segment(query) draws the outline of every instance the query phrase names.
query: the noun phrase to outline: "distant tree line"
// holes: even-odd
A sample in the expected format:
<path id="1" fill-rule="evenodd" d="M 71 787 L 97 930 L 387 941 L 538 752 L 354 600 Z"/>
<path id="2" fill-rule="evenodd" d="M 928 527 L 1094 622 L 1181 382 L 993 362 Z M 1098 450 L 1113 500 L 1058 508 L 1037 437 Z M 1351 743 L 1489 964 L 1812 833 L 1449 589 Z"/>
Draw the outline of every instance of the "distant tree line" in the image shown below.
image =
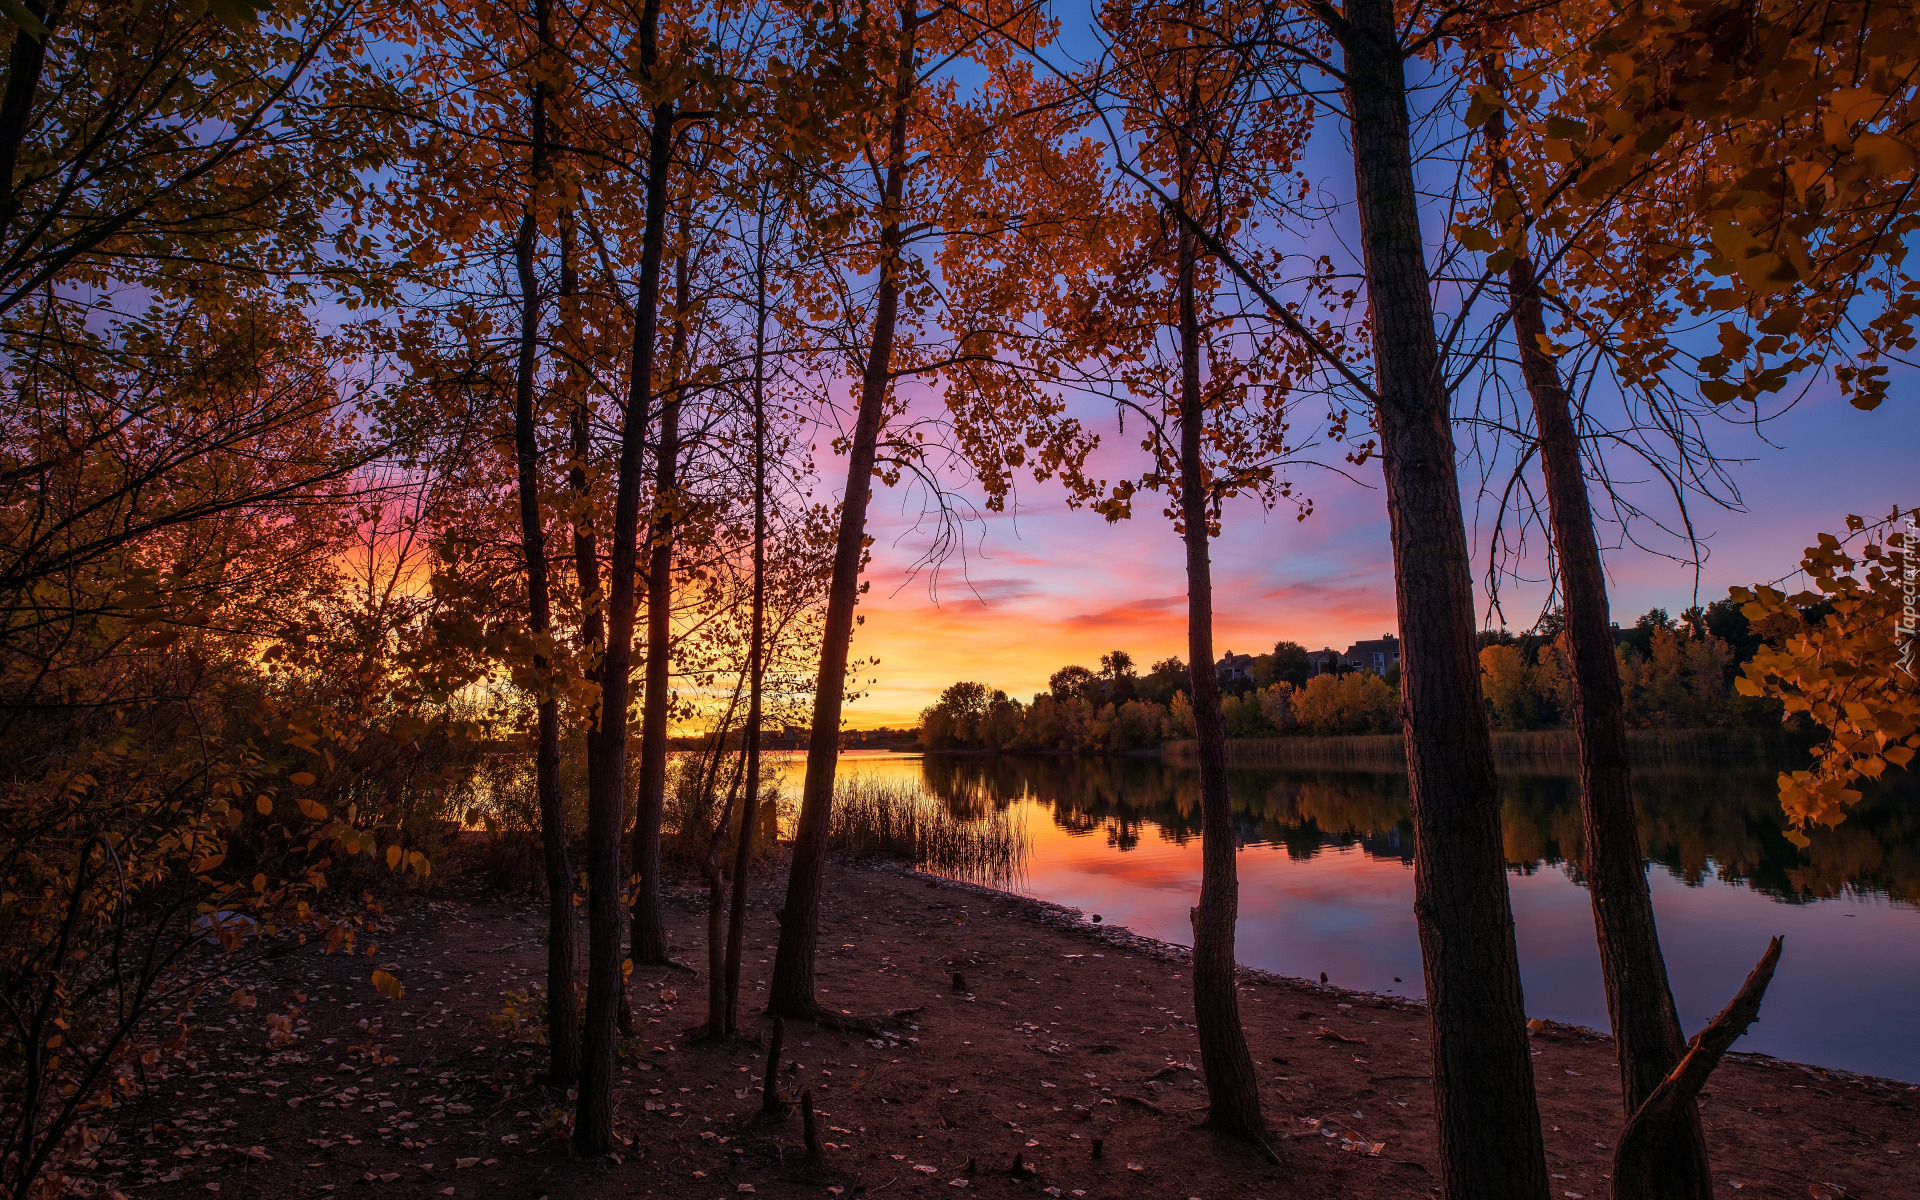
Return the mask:
<path id="1" fill-rule="evenodd" d="M 1103 654 L 1098 670 L 1072 664 L 1052 673 L 1048 689 L 1025 703 L 981 682 L 954 682 L 922 713 L 918 744 L 926 750 L 1125 752 L 1195 736 L 1187 665 L 1177 657 L 1159 660 L 1141 675 L 1127 651 Z M 1752 628 L 1735 600 L 1720 600 L 1670 618 L 1666 609 L 1652 609 L 1619 634 L 1615 650 L 1628 724 L 1635 728 L 1697 728 L 1779 725 L 1783 715 L 1779 702 L 1743 696 L 1732 685 L 1740 667 L 1766 642 L 1762 632 Z M 1303 646 L 1281 640 L 1270 654 L 1256 655 L 1250 678 L 1222 683 L 1221 713 L 1230 739 L 1388 733 L 1399 729 L 1399 671 L 1396 663 L 1384 675 L 1346 670 L 1315 675 Z M 1482 686 L 1490 718 L 1498 730 L 1535 730 L 1567 726 L 1573 706 L 1573 683 L 1558 609 L 1523 634 L 1493 629 L 1479 634 Z"/>

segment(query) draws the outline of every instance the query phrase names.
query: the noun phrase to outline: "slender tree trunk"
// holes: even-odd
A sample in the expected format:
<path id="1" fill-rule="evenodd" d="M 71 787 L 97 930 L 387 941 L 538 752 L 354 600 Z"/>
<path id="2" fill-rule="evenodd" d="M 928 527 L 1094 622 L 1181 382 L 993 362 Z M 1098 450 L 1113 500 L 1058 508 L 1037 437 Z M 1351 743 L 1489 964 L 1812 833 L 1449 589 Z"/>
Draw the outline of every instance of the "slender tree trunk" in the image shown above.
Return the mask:
<path id="1" fill-rule="evenodd" d="M 573 1138 L 577 1155 L 604 1155 L 612 1149 L 613 1085 L 618 1014 L 625 989 L 620 939 L 621 846 L 639 515 L 639 490 L 655 353 L 655 327 L 675 105 L 668 102 L 654 106 L 650 134 L 641 268 L 634 311 L 634 342 L 618 466 L 607 601 L 606 641 L 600 664 L 600 697 L 589 734 L 588 857 L 589 978 L 582 1067 Z M 657 63 L 658 0 L 647 0 L 641 24 L 641 68 L 649 79 Z"/>
<path id="2" fill-rule="evenodd" d="M 901 246 L 901 198 L 905 180 L 906 136 L 914 78 L 916 10 L 910 2 L 902 6 L 894 100 L 881 212 L 879 271 L 872 338 L 862 384 L 834 558 L 817 680 L 800 813 L 768 1007 L 775 1016 L 818 1017 L 814 974 L 821 878 L 824 872 L 838 752 L 838 736 L 860 570 L 865 550 L 865 522 L 883 413 L 891 381 L 891 350 L 898 313 Z"/>
<path id="3" fill-rule="evenodd" d="M 537 233 L 536 194 L 549 172 L 545 83 L 536 83 L 530 98 L 531 165 L 528 202 L 515 243 L 515 265 L 522 298 L 515 384 L 514 430 L 523 555 L 528 589 L 529 629 L 538 646 L 551 636 L 550 586 L 539 492 L 539 469 L 534 387 L 540 301 L 534 263 Z M 579 1066 L 579 1027 L 572 997 L 575 955 L 572 907 L 572 879 L 559 777 L 560 757 L 558 703 L 547 654 L 537 649 L 532 662 L 538 689 L 535 759 L 536 789 L 541 816 L 544 865 L 549 894 L 548 993 L 549 1081 L 561 1085 L 572 1083 Z M 543 50 L 551 43 L 547 0 L 535 0 L 534 10 Z"/>
<path id="4" fill-rule="evenodd" d="M 25 8 L 47 27 L 48 33 L 37 39 L 18 27 L 9 54 L 4 92 L 0 92 L 0 238 L 10 235 L 18 207 L 15 197 L 15 179 L 20 149 L 33 125 L 33 109 L 44 66 L 46 40 L 58 24 L 64 5 L 55 8 L 51 16 L 43 0 L 24 0 Z"/>
<path id="5" fill-rule="evenodd" d="M 589 397 L 581 381 L 575 378 L 568 383 L 573 390 L 570 414 L 570 468 L 567 476 L 573 504 L 572 529 L 574 565 L 581 612 L 582 676 L 597 690 L 601 681 L 606 638 L 605 597 L 602 587 L 594 512 L 586 466 L 592 452 Z M 573 264 L 573 230 L 565 223 L 561 230 L 562 267 L 560 292 L 563 311 L 572 312 L 571 300 L 577 293 L 577 272 Z M 591 788 L 592 757 L 595 738 L 594 718 L 591 712 L 585 739 Z M 628 1011 L 624 988 L 620 988 L 616 1019 L 624 1020 Z"/>
<path id="6" fill-rule="evenodd" d="M 762 221 L 755 267 L 755 334 L 753 350 L 752 437 L 754 512 L 748 714 L 743 728 L 746 792 L 742 801 L 740 832 L 737 841 L 725 967 L 725 1033 L 736 1034 L 748 883 L 759 818 L 760 778 L 760 744 L 765 642 L 766 473 L 765 364 L 767 308 L 765 227 Z"/>
<path id="7" fill-rule="evenodd" d="M 581 616 L 582 674 L 586 682 L 598 689 L 601 680 L 605 643 L 605 597 L 601 585 L 597 540 L 586 465 L 592 452 L 588 391 L 577 378 L 568 382 L 571 389 L 569 490 L 572 494 L 572 545 Z M 573 262 L 572 226 L 563 224 L 561 231 L 561 301 L 563 312 L 572 313 L 578 278 Z M 591 787 L 592 756 L 595 739 L 593 714 L 589 713 L 589 723 L 585 738 Z M 576 886 L 570 877 L 567 890 L 571 896 Z M 569 920 L 569 934 L 576 922 Z M 580 1053 L 576 1048 L 576 1072 Z"/>
<path id="8" fill-rule="evenodd" d="M 586 465 L 592 453 L 590 413 L 587 391 L 576 380 L 570 416 L 570 466 L 567 479 L 573 502 L 572 544 L 576 582 L 581 610 L 582 673 L 589 685 L 600 685 L 605 642 L 605 596 L 602 590 L 598 550 Z M 573 245 L 571 228 L 563 225 L 561 232 L 561 292 L 563 311 L 577 292 L 577 276 L 572 257 Z M 591 723 L 586 738 L 590 765 L 595 735 Z M 568 888 L 570 896 L 575 886 L 570 878 Z"/>
<path id="9" fill-rule="evenodd" d="M 1443 379 L 1413 175 L 1405 72 L 1391 0 L 1351 0 L 1332 28 L 1343 43 L 1353 156 L 1379 394 L 1378 421 L 1395 563 L 1397 607 L 1403 648 L 1401 687 L 1415 844 L 1415 905 L 1424 961 L 1443 1195 L 1458 1200 L 1539 1200 L 1549 1192 L 1505 869 L 1498 791 L 1474 645 L 1474 606 L 1450 421 L 1449 395 Z"/>
<path id="10" fill-rule="evenodd" d="M 570 413 L 570 465 L 567 479 L 573 502 L 572 541 L 576 581 L 582 613 L 583 675 L 597 687 L 601 676 L 599 660 L 604 651 L 605 628 L 598 555 L 586 466 L 592 452 L 589 403 L 586 389 L 573 380 L 573 401 Z M 560 293 L 563 312 L 571 312 L 570 302 L 577 293 L 577 273 L 573 264 L 572 228 L 563 224 L 561 231 L 561 278 Z"/>
<path id="11" fill-rule="evenodd" d="M 704 862 L 708 891 L 707 934 L 708 996 L 708 1016 L 704 1037 L 717 1040 L 727 1035 L 725 965 L 725 934 L 727 893 L 722 851 L 727 830 L 735 809 L 745 764 L 736 758 L 736 767 L 725 804 L 717 819 Z"/>
<path id="12" fill-rule="evenodd" d="M 1212 651 L 1209 490 L 1201 451 L 1206 417 L 1201 378 L 1202 342 L 1194 297 L 1195 249 L 1193 236 L 1183 227 L 1179 234 L 1179 310 L 1182 362 L 1182 386 L 1179 410 L 1181 505 L 1189 596 L 1188 635 L 1193 711 L 1200 769 L 1203 857 L 1200 899 L 1191 914 L 1194 942 L 1193 982 L 1196 1023 L 1210 1106 L 1208 1126 L 1266 1145 L 1257 1081 L 1238 1008 L 1235 950 L 1237 911 L 1237 844 L 1226 777 L 1226 737 Z"/>
<path id="13" fill-rule="evenodd" d="M 1643 859 L 1632 792 L 1621 684 L 1609 616 L 1609 601 L 1569 396 L 1547 344 L 1542 297 L 1530 255 L 1517 255 L 1508 272 L 1513 327 L 1524 379 L 1533 406 L 1563 600 L 1564 630 L 1575 686 L 1573 719 L 1579 754 L 1585 860 L 1626 1114 L 1636 1113 L 1680 1061 L 1686 1042 L 1671 994 Z M 1671 1119 L 1648 1131 L 1648 1144 L 1657 1147 L 1655 1195 L 1673 1200 L 1707 1200 L 1711 1178 L 1698 1105 L 1688 1096 L 1663 1109 Z M 1505 161 L 1505 120 L 1497 113 L 1486 129 L 1497 186 L 1509 186 Z"/>
<path id="14" fill-rule="evenodd" d="M 670 692 L 672 563 L 676 508 L 682 375 L 687 334 L 686 310 L 690 302 L 690 267 L 684 249 L 676 259 L 675 307 L 668 385 L 662 401 L 656 459 L 654 513 L 650 528 L 647 600 L 648 629 L 637 810 L 633 842 L 634 870 L 638 877 L 632 908 L 630 955 L 635 965 L 662 965 L 669 959 L 661 900 L 661 837 L 667 769 L 667 740 Z"/>

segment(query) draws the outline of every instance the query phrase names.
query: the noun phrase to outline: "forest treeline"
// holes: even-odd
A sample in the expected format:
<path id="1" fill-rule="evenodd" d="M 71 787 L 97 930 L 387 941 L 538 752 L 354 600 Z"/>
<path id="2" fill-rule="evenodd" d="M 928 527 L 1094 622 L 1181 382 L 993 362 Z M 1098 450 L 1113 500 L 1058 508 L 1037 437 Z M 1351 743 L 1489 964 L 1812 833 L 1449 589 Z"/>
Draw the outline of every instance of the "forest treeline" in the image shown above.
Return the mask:
<path id="1" fill-rule="evenodd" d="M 1024 703 L 980 682 L 956 682 L 922 713 L 918 744 L 928 750 L 1123 752 L 1196 737 L 1185 664 L 1175 657 L 1157 662 L 1142 676 L 1125 651 L 1102 655 L 1100 670 L 1068 665 L 1051 676 L 1049 690 Z M 1644 614 L 1620 636 L 1615 650 L 1627 726 L 1641 729 L 1778 728 L 1786 715 L 1779 700 L 1744 695 L 1736 685 L 1742 667 L 1764 644 L 1734 601 L 1722 600 L 1671 618 L 1660 608 Z M 1222 684 L 1219 704 L 1227 738 L 1256 738 L 1384 733 L 1398 728 L 1400 699 L 1398 664 L 1381 674 L 1351 669 L 1314 675 L 1304 649 L 1295 642 L 1280 642 L 1272 653 L 1255 656 L 1247 679 Z M 1494 729 L 1517 731 L 1568 727 L 1575 709 L 1572 673 L 1555 612 L 1534 629 L 1518 636 L 1499 629 L 1478 634 L 1482 693 Z M 1823 615 L 1810 607 L 1806 618 L 1817 627 Z"/>
<path id="2" fill-rule="evenodd" d="M 821 1005 L 813 981 L 844 711 L 878 667 L 856 651 L 882 489 L 916 512 L 921 567 L 961 554 L 973 520 L 1040 488 L 1106 522 L 1162 523 L 1181 537 L 1203 858 L 1190 974 L 1208 1123 L 1230 1151 L 1278 1159 L 1237 1009 L 1235 837 L 1213 646 L 1212 538 L 1264 509 L 1313 520 L 1315 491 L 1378 479 L 1405 663 L 1394 706 L 1406 738 L 1442 1195 L 1535 1200 L 1550 1190 L 1512 933 L 1477 613 L 1510 578 L 1555 580 L 1565 663 L 1531 650 L 1503 669 L 1580 731 L 1586 862 L 1622 1069 L 1615 1197 L 1711 1195 L 1695 1092 L 1761 1002 L 1778 944 L 1691 1053 L 1672 1004 L 1640 857 L 1624 743 L 1632 694 L 1669 687 L 1614 654 L 1602 545 L 1699 557 L 1695 509 L 1739 502 L 1716 439 L 1821 379 L 1863 410 L 1882 404 L 1920 312 L 1907 249 L 1920 215 L 1914 12 L 1861 0 L 1600 4 L 1104 0 L 1083 18 L 992 0 L 886 4 L 592 0 L 6 0 L 0 11 L 0 829 L 0 1191 L 18 1200 L 95 1190 L 100 1147 L 132 1132 L 143 1090 L 179 1071 L 232 963 L 301 941 L 365 959 L 367 988 L 404 995 L 373 934 L 383 903 L 432 884 L 440 852 L 487 798 L 484 749 L 510 742 L 532 767 L 521 813 L 547 898 L 544 1077 L 578 1156 L 611 1155 L 628 967 L 669 966 L 661 890 L 676 862 L 707 889 L 707 1037 L 746 1035 L 740 980 L 748 877 L 770 859 L 762 727 L 806 728 L 809 752 L 785 872 L 767 1015 L 839 1028 L 886 1022 Z M 1801 560 L 1806 590 L 1748 589 L 1740 612 L 1779 627 L 1735 682 L 1825 731 L 1812 766 L 1779 781 L 1793 829 L 1843 822 L 1859 788 L 1920 748 L 1920 705 L 1901 671 L 1901 512 L 1822 535 Z M 1381 713 L 1388 683 L 1351 677 L 1285 694 L 1291 721 L 1328 711 Z M 1719 661 L 1676 631 L 1677 705 Z M 1477 589 L 1468 504 L 1495 518 Z M 692 733 L 714 751 L 676 767 L 670 739 Z"/>

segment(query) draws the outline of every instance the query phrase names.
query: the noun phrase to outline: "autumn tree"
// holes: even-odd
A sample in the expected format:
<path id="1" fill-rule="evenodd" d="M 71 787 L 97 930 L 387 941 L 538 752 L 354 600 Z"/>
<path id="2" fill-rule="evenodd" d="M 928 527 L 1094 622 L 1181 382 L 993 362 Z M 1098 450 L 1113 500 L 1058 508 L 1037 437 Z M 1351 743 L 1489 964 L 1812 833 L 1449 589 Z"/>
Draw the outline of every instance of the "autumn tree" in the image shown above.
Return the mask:
<path id="1" fill-rule="evenodd" d="M 1322 360 L 1370 402 L 1387 495 L 1402 653 L 1401 691 L 1415 841 L 1415 903 L 1432 1024 L 1431 1045 L 1443 1195 L 1536 1198 L 1549 1190 L 1504 869 L 1498 791 L 1473 639 L 1474 603 L 1451 424 L 1452 397 L 1435 324 L 1434 282 L 1421 233 L 1407 74 L 1447 33 L 1452 14 L 1417 7 L 1404 18 L 1389 0 L 1357 0 L 1342 11 L 1312 10 L 1308 27 L 1283 39 L 1308 70 L 1322 71 L 1340 84 L 1351 145 L 1372 368 L 1370 381 L 1325 354 Z"/>
<path id="2" fill-rule="evenodd" d="M 345 281 L 323 215 L 331 197 L 345 194 L 382 151 L 379 143 L 342 147 L 321 112 L 324 92 L 315 64 L 352 53 L 357 17 L 351 4 L 58 3 L 10 4 L 0 31 L 7 46 L 6 85 L 0 105 L 0 317 L 53 297 L 65 305 L 80 302 L 77 286 L 122 294 L 129 286 L 175 296 L 187 288 L 209 305 L 273 282 L 295 301 L 319 294 L 316 283 Z"/>
<path id="3" fill-rule="evenodd" d="M 528 161 L 527 198 L 514 238 L 514 266 L 521 299 L 514 371 L 514 451 L 521 531 L 521 546 L 528 593 L 528 633 L 536 643 L 553 639 L 552 602 L 543 505 L 535 392 L 540 335 L 541 283 L 534 263 L 539 232 L 538 194 L 552 185 L 551 155 L 547 111 L 559 67 L 550 0 L 535 0 L 532 13 L 534 36 L 527 89 Z M 530 661 L 536 687 L 535 786 L 539 804 L 548 905 L 547 1036 L 550 1079 L 559 1084 L 570 1083 L 578 1073 L 579 1039 L 573 985 L 575 971 L 574 888 L 560 778 L 560 717 L 550 649 L 540 646 Z"/>
<path id="4" fill-rule="evenodd" d="M 1246 43 L 1275 47 L 1281 67 L 1271 84 L 1276 101 L 1325 94 L 1330 80 L 1341 94 L 1355 170 L 1354 209 L 1359 216 L 1366 323 L 1364 345 L 1348 345 L 1334 319 L 1357 297 L 1307 293 L 1284 301 L 1254 270 L 1258 258 L 1232 230 L 1223 237 L 1139 166 L 1127 139 L 1109 134 L 1113 165 L 1140 186 L 1265 307 L 1267 316 L 1311 354 L 1319 376 L 1370 411 L 1386 485 L 1403 653 L 1401 687 L 1415 832 L 1416 904 L 1432 1018 L 1432 1048 L 1444 1194 L 1537 1197 L 1548 1187 L 1504 868 L 1497 789 L 1473 639 L 1474 606 L 1451 423 L 1452 380 L 1435 327 L 1434 278 L 1424 254 L 1410 120 L 1408 68 L 1459 32 L 1448 24 L 1467 14 L 1417 9 L 1403 19 L 1391 3 L 1369 1 L 1343 9 L 1275 10 Z M 1376 443 L 1358 446 L 1353 461 L 1366 461 Z"/>
<path id="5" fill-rule="evenodd" d="M 65 1163 L 146 1081 L 169 1073 L 185 1041 L 159 1033 L 229 968 L 207 942 L 244 957 L 286 930 L 351 947 L 365 910 L 329 889 L 329 877 L 387 866 L 425 873 L 426 857 L 405 843 L 395 807 L 412 799 L 398 783 L 452 744 L 453 706 L 406 669 L 423 612 L 359 589 L 349 567 L 362 534 L 394 498 L 372 464 L 408 460 L 418 443 L 395 416 L 362 328 L 323 329 L 300 304 L 325 292 L 356 305 L 385 287 L 361 256 L 322 237 L 322 213 L 383 150 L 377 143 L 334 155 L 313 64 L 348 47 L 349 9 L 177 6 L 11 5 L 3 34 L 8 64 L 0 124 L 0 365 L 11 400 L 0 434 L 0 702 L 9 734 L 0 917 L 8 966 L 0 976 L 9 1043 L 0 1185 L 13 1196 L 65 1192 Z"/>
<path id="6" fill-rule="evenodd" d="M 610 323 L 607 299 L 582 306 L 570 245 L 580 193 L 578 167 L 553 150 L 557 125 L 561 144 L 586 145 L 597 131 L 593 102 L 568 84 L 576 77 L 575 48 L 555 37 L 553 7 L 543 0 L 529 8 L 482 3 L 450 9 L 402 5 L 383 14 L 381 32 L 409 50 L 346 64 L 337 74 L 338 86 L 374 134 L 391 129 L 401 144 L 399 168 L 362 197 L 366 216 L 407 255 L 406 308 L 398 343 L 409 368 L 411 409 L 451 428 L 469 426 L 494 438 L 500 457 L 455 465 L 466 498 L 450 516 L 434 587 L 469 619 L 449 629 L 449 651 L 476 638 L 493 648 L 514 678 L 534 697 L 530 735 L 549 904 L 547 1011 L 550 1078 L 570 1083 L 579 1069 L 578 1016 L 574 1000 L 574 887 L 560 783 L 563 697 L 578 701 L 582 658 L 555 624 L 556 592 L 547 544 L 548 506 L 572 507 L 542 453 L 555 439 L 547 422 L 549 389 L 578 391 L 578 367 L 610 374 L 599 361 L 559 367 L 548 358 L 543 314 L 554 292 L 561 293 L 561 343 L 585 322 Z M 518 576 L 516 619 L 502 618 L 502 596 Z M 512 565 L 485 552 L 518 541 Z M 558 270 L 547 256 L 557 235 L 562 244 Z M 511 495 L 495 485 L 501 477 L 514 480 Z M 580 606 L 560 592 L 561 611 Z"/>
<path id="7" fill-rule="evenodd" d="M 974 22 L 952 7 L 924 13 L 910 4 L 862 14 L 848 41 L 860 67 L 847 76 L 872 80 L 870 103 L 849 115 L 835 169 L 819 171 L 806 192 L 807 216 L 829 235 L 809 255 L 823 267 L 806 297 L 820 322 L 844 329 L 846 340 L 824 359 L 859 377 L 853 421 L 842 442 L 848 461 L 824 625 L 802 801 L 768 1006 L 776 1015 L 838 1021 L 813 995 L 820 896 L 856 605 L 867 547 L 866 516 L 874 480 L 893 482 L 925 460 L 925 426 L 898 420 L 906 399 L 895 390 L 903 379 L 937 380 L 959 451 L 993 500 L 1005 496 L 1015 469 L 1073 474 L 1086 448 L 1076 424 L 1059 416 L 1060 402 L 995 356 L 1009 296 L 996 292 L 997 309 L 980 299 L 991 288 L 936 290 L 932 258 L 950 281 L 968 273 L 967 232 L 999 222 L 993 154 L 1029 101 L 1031 78 L 1011 65 L 1000 43 L 978 37 Z M 978 99 L 962 101 L 943 80 L 955 60 L 973 59 L 995 78 Z M 994 26 L 1039 26 L 1031 12 L 986 6 L 968 12 Z M 946 300 L 944 345 L 929 317 L 937 298 Z"/>
<path id="8" fill-rule="evenodd" d="M 620 853 L 625 794 L 629 684 L 636 602 L 635 587 L 643 448 L 653 397 L 659 285 L 677 104 L 660 61 L 660 4 L 648 0 L 632 38 L 637 47 L 638 83 L 659 92 L 647 109 L 647 156 L 634 173 L 645 193 L 644 221 L 632 324 L 632 349 L 621 416 L 606 586 L 604 642 L 596 648 L 599 697 L 588 729 L 588 852 L 589 981 L 583 1038 L 583 1056 L 573 1141 L 576 1154 L 603 1154 L 611 1150 L 616 1021 L 624 994 L 619 907 L 623 880 Z"/>
<path id="9" fill-rule="evenodd" d="M 1238 1008 L 1234 940 L 1237 909 L 1236 839 L 1227 789 L 1222 697 L 1214 666 L 1210 548 L 1228 502 L 1245 495 L 1269 504 L 1293 495 L 1281 472 L 1296 449 L 1288 436 L 1292 378 L 1305 367 L 1295 342 L 1260 318 L 1249 328 L 1231 275 L 1224 280 L 1191 227 L 1159 216 L 1153 197 L 1125 192 L 1082 237 L 1102 250 L 1081 260 L 1088 279 L 1054 302 L 1047 316 L 1073 347 L 1059 357 L 1075 363 L 1075 376 L 1061 383 L 1091 388 L 1144 425 L 1149 467 L 1136 479 L 1124 480 L 1095 506 L 1111 520 L 1128 518 L 1141 492 L 1165 491 L 1168 517 L 1184 541 L 1188 590 L 1188 688 L 1200 762 L 1203 866 L 1199 904 L 1193 911 L 1195 1007 L 1212 1127 L 1265 1147 L 1267 1134 Z M 1108 5 L 1100 15 L 1109 53 L 1093 83 L 1095 108 L 1119 128 L 1138 164 L 1193 220 L 1216 237 L 1276 214 L 1269 197 L 1288 189 L 1283 179 L 1307 131 L 1304 108 L 1261 96 L 1258 79 L 1267 64 L 1245 47 L 1264 16 L 1259 6 L 1207 10 L 1175 5 Z M 1084 690 L 1095 705 L 1105 700 L 1105 685 L 1126 676 L 1131 700 L 1131 661 L 1108 658 L 1101 679 L 1079 668 L 1065 668 L 1050 681 L 1055 701 Z"/>
<path id="10" fill-rule="evenodd" d="M 1880 104 L 1853 110 L 1835 94 L 1860 43 L 1805 36 L 1807 12 L 1782 5 L 1766 32 L 1738 21 L 1710 27 L 1694 14 L 1656 8 L 1623 15 L 1577 9 L 1524 15 L 1480 47 L 1480 81 L 1468 122 L 1486 126 L 1487 202 L 1467 213 L 1460 236 L 1506 276 L 1517 355 L 1532 408 L 1563 598 L 1575 728 L 1580 735 L 1587 862 L 1629 1121 L 1641 1135 L 1621 1140 L 1614 1177 L 1622 1194 L 1650 1194 L 1704 1197 L 1711 1185 L 1698 1113 L 1668 1081 L 1685 1049 L 1658 945 L 1631 799 L 1622 697 L 1574 403 L 1556 337 L 1588 343 L 1647 416 L 1636 422 L 1672 440 L 1670 460 L 1651 459 L 1678 489 L 1703 488 L 1693 387 L 1707 407 L 1781 392 L 1798 372 L 1831 356 L 1871 359 L 1912 320 L 1897 302 L 1848 346 L 1845 313 L 1860 289 L 1899 283 L 1898 262 L 1847 238 L 1903 228 L 1902 203 L 1859 205 L 1874 187 L 1843 155 L 1848 147 L 1898 155 L 1899 116 Z M 1878 402 L 1877 368 L 1842 364 L 1834 372 L 1864 407 Z M 1710 353 L 1680 335 L 1680 321 L 1726 311 Z M 1657 654 L 1673 657 L 1712 650 L 1712 641 L 1657 633 Z M 1663 1085 L 1662 1127 L 1647 1131 L 1638 1116 Z M 1569 35 L 1577 44 L 1610 46 L 1610 57 L 1559 55 Z M 1694 672 L 1717 693 L 1719 673 L 1710 662 Z M 1509 118 L 1525 133 L 1514 153 Z"/>

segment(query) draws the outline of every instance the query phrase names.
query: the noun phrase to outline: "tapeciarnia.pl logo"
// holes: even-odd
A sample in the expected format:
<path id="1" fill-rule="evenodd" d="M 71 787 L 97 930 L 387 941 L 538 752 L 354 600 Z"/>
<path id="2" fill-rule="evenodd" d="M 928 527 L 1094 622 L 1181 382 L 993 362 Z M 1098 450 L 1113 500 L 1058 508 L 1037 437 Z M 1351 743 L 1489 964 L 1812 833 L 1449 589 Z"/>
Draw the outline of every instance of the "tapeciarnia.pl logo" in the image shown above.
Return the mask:
<path id="1" fill-rule="evenodd" d="M 1915 560 L 1916 541 L 1920 541 L 1920 509 L 1907 514 L 1901 548 L 1902 607 L 1896 621 L 1896 637 L 1900 647 L 1900 668 L 1911 679 L 1916 678 L 1916 659 L 1920 653 L 1920 563 Z"/>

